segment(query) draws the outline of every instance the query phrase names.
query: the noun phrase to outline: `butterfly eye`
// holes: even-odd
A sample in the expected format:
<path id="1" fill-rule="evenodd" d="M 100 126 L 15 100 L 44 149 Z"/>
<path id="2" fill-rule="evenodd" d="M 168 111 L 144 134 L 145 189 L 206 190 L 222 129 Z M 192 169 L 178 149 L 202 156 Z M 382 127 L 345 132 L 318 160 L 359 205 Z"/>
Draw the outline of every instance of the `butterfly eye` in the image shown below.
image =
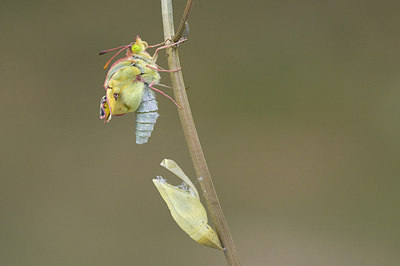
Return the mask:
<path id="1" fill-rule="evenodd" d="M 132 45 L 132 49 L 131 47 L 132 52 L 136 53 L 141 51 L 141 47 L 137 44 Z"/>
<path id="2" fill-rule="evenodd" d="M 116 101 L 119 96 L 119 94 L 114 93 L 113 96 Z"/>

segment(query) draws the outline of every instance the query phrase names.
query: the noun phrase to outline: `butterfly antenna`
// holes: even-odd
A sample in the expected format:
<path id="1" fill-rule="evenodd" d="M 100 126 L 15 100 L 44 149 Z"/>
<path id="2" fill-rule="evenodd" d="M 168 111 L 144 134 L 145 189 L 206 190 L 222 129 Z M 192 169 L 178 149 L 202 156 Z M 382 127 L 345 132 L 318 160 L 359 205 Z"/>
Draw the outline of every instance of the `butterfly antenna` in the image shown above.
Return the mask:
<path id="1" fill-rule="evenodd" d="M 111 51 L 126 47 L 126 45 L 122 46 L 120 46 L 115 48 L 104 50 L 100 52 L 99 51 L 99 55 L 102 55 Z"/>
<path id="2" fill-rule="evenodd" d="M 129 46 L 129 45 L 125 46 L 122 46 L 124 47 L 120 50 L 110 58 L 107 62 L 104 67 L 104 69 L 106 69 L 111 61 L 120 53 L 124 50 L 125 50 L 130 47 Z M 117 47 L 116 49 L 118 49 Z"/>

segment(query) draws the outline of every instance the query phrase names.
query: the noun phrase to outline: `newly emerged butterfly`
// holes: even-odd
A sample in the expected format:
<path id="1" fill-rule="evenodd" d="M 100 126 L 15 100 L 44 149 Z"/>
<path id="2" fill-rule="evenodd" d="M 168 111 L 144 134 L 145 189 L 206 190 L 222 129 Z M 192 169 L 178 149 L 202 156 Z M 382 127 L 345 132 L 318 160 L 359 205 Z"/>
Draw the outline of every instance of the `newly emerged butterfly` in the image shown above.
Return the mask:
<path id="1" fill-rule="evenodd" d="M 203 245 L 223 250 L 221 243 L 217 234 L 208 224 L 208 220 L 206 211 L 200 200 L 198 192 L 194 185 L 177 164 L 172 160 L 164 159 L 161 164 L 163 166 L 179 177 L 183 182 L 183 184 L 179 186 L 174 186 L 166 182 L 166 180 L 161 177 L 152 180 L 170 210 L 172 217 L 181 228 L 183 230 L 193 239 L 197 242 Z"/>
<path id="2" fill-rule="evenodd" d="M 187 40 L 185 39 L 169 45 L 163 45 L 167 42 L 150 46 L 137 35 L 136 41 L 128 45 L 107 50 L 100 52 L 101 55 L 110 51 L 120 49 L 107 63 L 105 69 L 113 58 L 121 52 L 126 50 L 126 57 L 120 59 L 113 63 L 108 72 L 104 83 L 104 87 L 106 91 L 106 95 L 101 98 L 100 105 L 100 119 L 104 119 L 108 123 L 113 116 L 119 116 L 131 112 L 136 112 L 136 144 L 142 144 L 147 143 L 158 117 L 158 107 L 153 90 L 159 92 L 167 97 L 171 100 L 179 107 L 179 105 L 169 96 L 154 87 L 155 85 L 159 85 L 160 78 L 159 71 L 170 72 L 180 70 L 166 70 L 162 69 L 156 64 L 157 54 L 160 49 L 172 46 Z M 152 57 L 146 50 L 146 48 L 160 46 Z"/>

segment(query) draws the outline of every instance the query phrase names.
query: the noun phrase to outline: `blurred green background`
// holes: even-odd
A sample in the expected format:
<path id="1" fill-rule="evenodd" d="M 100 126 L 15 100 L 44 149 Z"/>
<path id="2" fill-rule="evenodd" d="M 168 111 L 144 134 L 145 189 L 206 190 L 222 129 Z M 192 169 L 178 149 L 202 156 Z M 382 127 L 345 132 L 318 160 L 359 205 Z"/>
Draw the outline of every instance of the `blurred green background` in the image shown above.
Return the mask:
<path id="1" fill-rule="evenodd" d="M 214 182 L 243 265 L 400 265 L 400 184 L 399 180 L 400 166 L 400 25 L 398 1 L 204 1 L 196 0 L 190 18 L 190 40 L 180 47 L 180 55 L 186 85 L 198 131 Z M 190 177 L 195 178 L 175 106 L 164 97 L 158 96 L 160 116 L 149 144 L 135 145 L 133 114 L 113 119 L 107 126 L 98 117 L 99 100 L 104 94 L 103 84 L 105 73 L 102 67 L 110 56 L 97 56 L 98 51 L 129 43 L 138 34 L 152 45 L 163 40 L 160 1 L 40 1 L 18 1 L 2 0 L 0 4 L 1 38 L 1 96 L 2 100 L 0 206 L 0 265 L 225 265 L 224 256 L 219 251 L 197 245 L 174 222 L 151 180 L 159 174 L 173 183 L 178 181 L 159 164 L 163 158 L 175 159 Z M 180 20 L 186 1 L 174 1 L 176 22 Z M 158 60 L 161 66 L 167 67 L 163 52 Z M 169 75 L 163 74 L 163 83 L 170 84 Z"/>

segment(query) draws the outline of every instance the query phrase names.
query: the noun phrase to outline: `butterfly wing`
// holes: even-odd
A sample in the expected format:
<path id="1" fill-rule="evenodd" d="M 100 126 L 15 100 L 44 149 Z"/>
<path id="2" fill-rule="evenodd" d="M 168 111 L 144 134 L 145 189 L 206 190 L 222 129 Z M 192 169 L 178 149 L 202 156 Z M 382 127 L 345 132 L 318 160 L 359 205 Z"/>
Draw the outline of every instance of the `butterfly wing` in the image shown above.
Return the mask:
<path id="1" fill-rule="evenodd" d="M 127 113 L 136 111 L 140 104 L 143 94 L 144 87 L 144 83 L 136 80 L 137 81 L 130 82 L 126 84 L 122 87 L 118 86 L 107 88 L 107 102 L 110 109 L 111 115 L 122 115 Z"/>
<path id="2" fill-rule="evenodd" d="M 111 119 L 110 110 L 107 100 L 107 96 L 103 96 L 101 99 L 100 104 L 100 115 L 99 113 L 100 119 L 105 119 L 106 123 L 107 122 Z"/>
<path id="3" fill-rule="evenodd" d="M 135 60 L 129 60 L 125 58 L 122 58 L 114 63 L 111 67 L 107 73 L 106 78 L 104 84 L 104 88 L 107 89 L 107 87 L 110 81 L 117 72 L 122 69 L 128 67 L 134 66 L 135 62 Z"/>
<path id="4" fill-rule="evenodd" d="M 122 115 L 136 110 L 139 106 L 143 95 L 144 83 L 138 80 L 137 81 L 137 76 L 141 74 L 141 72 L 138 68 L 134 66 L 132 60 L 123 60 L 113 65 L 108 74 L 105 83 L 106 93 L 106 97 L 102 99 L 100 111 L 100 118 L 105 118 L 107 122 L 111 119 L 112 115 Z"/>

